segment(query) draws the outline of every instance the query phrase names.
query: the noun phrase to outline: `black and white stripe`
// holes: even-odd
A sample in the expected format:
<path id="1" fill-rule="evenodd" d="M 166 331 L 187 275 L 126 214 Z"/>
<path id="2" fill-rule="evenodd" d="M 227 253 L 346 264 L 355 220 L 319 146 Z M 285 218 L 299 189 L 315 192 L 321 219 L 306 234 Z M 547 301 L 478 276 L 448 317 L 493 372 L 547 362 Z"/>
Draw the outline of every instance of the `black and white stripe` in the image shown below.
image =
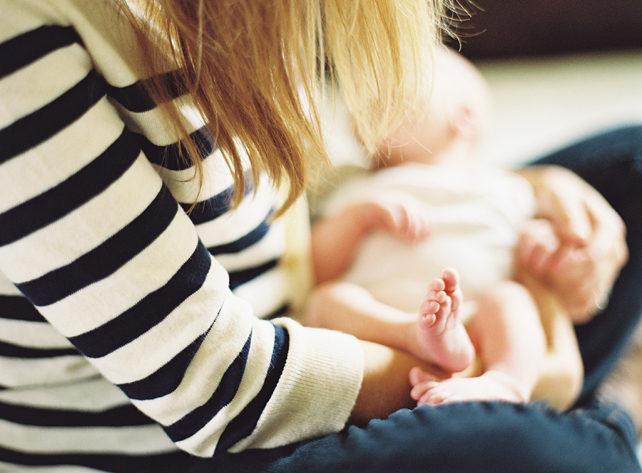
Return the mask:
<path id="1" fill-rule="evenodd" d="M 138 471 L 181 459 L 177 445 L 195 455 L 208 456 L 244 445 L 260 446 L 275 433 L 281 444 L 340 427 L 349 413 L 359 383 L 358 362 L 341 382 L 334 371 L 322 369 L 347 354 L 345 339 L 327 335 L 320 338 L 291 322 L 269 323 L 254 316 L 270 318 L 287 312 L 288 288 L 281 257 L 284 250 L 284 226 L 271 220 L 277 195 L 270 187 L 247 181 L 245 196 L 237 209 L 232 209 L 233 179 L 209 129 L 195 121 L 192 136 L 202 154 L 206 182 L 201 191 L 185 152 L 146 91 L 145 81 L 118 79 L 136 76 L 122 57 L 91 55 L 100 28 L 113 21 L 123 26 L 116 10 L 90 24 L 84 21 L 105 5 L 86 0 L 74 4 L 85 16 L 69 13 L 79 24 L 72 25 L 37 3 L 0 0 L 0 181 L 0 468 L 34 467 L 62 468 L 71 471 Z M 317 431 L 300 422 L 279 422 L 280 417 L 292 417 L 278 406 L 290 399 L 307 399 Z M 185 100 L 176 89 L 173 100 Z M 329 404 L 338 414 L 327 416 Z M 311 380 L 299 387 L 302 376 Z"/>
<path id="2" fill-rule="evenodd" d="M 16 296 L 0 298 L 0 315 L 15 319 L 46 324 L 34 305 L 46 314 L 46 307 L 71 298 L 88 287 L 107 279 L 147 248 L 165 232 L 180 210 L 169 189 L 163 184 L 156 196 L 142 212 L 111 236 L 80 256 L 33 279 L 15 283 L 30 302 Z M 180 171 L 188 168 L 180 156 L 185 154 L 178 144 L 157 146 L 146 137 L 123 128 L 119 136 L 99 155 L 58 184 L 0 213 L 0 247 L 6 247 L 36 233 L 42 233 L 69 214 L 82 211 L 85 204 L 105 192 L 127 172 L 143 151 L 150 161 L 171 171 Z M 79 350 L 86 358 L 103 358 L 151 331 L 188 298 L 201 289 L 210 272 L 211 256 L 200 242 L 191 255 L 165 284 L 153 291 L 116 317 L 88 331 L 68 338 L 75 345 L 58 348 L 27 347 L 0 341 L 0 367 L 3 359 L 43 359 L 52 364 L 57 359 L 73 357 L 81 364 Z M 92 68 L 82 80 L 38 109 L 0 130 L 0 164 L 20 159 L 23 154 L 44 143 L 82 118 L 106 96 L 131 113 L 153 112 L 153 105 L 140 83 L 121 88 L 110 86 Z M 130 404 L 97 413 L 0 404 L 0 420 L 17 425 L 71 429 L 82 426 L 126 428 L 158 425 Z M 82 43 L 71 27 L 40 27 L 5 43 L 0 50 L 3 78 L 62 48 Z M 237 391 L 248 360 L 251 334 L 226 371 L 216 391 L 205 405 L 190 412 L 166 429 L 175 440 L 181 440 L 194 434 L 231 401 Z M 146 378 L 122 385 L 122 390 L 134 399 L 157 399 L 176 389 L 208 332 L 209 328 Z M 229 186 L 199 205 L 193 216 L 197 223 L 206 223 L 230 211 L 231 193 Z M 220 246 L 219 251 L 240 253 L 260 240 L 269 231 L 264 218 L 255 231 Z M 207 129 L 202 128 L 194 132 L 199 148 L 208 157 L 217 150 Z M 251 282 L 250 274 L 258 275 L 274 266 L 243 269 L 244 278 L 235 278 L 235 286 Z M 20 454 L 6 449 L 2 461 L 16 461 Z M 274 385 L 285 361 L 284 355 L 275 378 L 270 384 Z M 277 351 L 288 348 L 276 343 Z"/>

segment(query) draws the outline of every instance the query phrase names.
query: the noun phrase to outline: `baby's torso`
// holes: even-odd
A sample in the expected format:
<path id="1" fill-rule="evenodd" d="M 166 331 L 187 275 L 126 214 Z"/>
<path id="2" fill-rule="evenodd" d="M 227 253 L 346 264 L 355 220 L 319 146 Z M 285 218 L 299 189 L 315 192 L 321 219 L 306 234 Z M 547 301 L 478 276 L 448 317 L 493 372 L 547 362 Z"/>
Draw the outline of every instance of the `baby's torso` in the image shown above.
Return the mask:
<path id="1" fill-rule="evenodd" d="M 331 200 L 330 207 L 340 206 L 370 193 L 406 192 L 424 205 L 431 222 L 431 235 L 422 242 L 410 244 L 383 232 L 376 232 L 367 237 L 360 247 L 354 263 L 343 279 L 366 287 L 377 299 L 405 310 L 416 311 L 424 296 L 429 279 L 440 276 L 443 268 L 452 267 L 460 273 L 462 289 L 466 300 L 476 299 L 480 293 L 496 282 L 511 278 L 515 248 L 520 228 L 526 220 L 533 216 L 534 201 L 530 184 L 512 173 L 483 166 L 469 165 L 465 167 L 435 166 L 409 164 L 399 167 L 384 169 L 364 178 L 355 179 L 339 190 Z"/>

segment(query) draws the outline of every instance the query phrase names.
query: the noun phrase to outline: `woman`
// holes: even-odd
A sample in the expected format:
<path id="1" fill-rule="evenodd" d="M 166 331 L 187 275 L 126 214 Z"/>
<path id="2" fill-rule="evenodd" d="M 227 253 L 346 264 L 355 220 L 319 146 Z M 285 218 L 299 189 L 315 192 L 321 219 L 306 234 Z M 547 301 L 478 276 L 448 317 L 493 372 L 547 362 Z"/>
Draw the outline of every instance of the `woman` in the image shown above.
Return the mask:
<path id="1" fill-rule="evenodd" d="M 341 430 L 347 421 L 361 423 L 409 405 L 407 373 L 416 361 L 378 346 L 366 345 L 341 334 L 307 329 L 277 316 L 286 311 L 289 298 L 282 260 L 283 230 L 277 218 L 303 189 L 310 166 L 304 157 L 322 154 L 314 106 L 316 74 L 328 65 L 349 98 L 360 135 L 371 148 L 399 123 L 423 82 L 425 43 L 434 40 L 439 6 L 416 1 L 272 1 L 115 2 L 95 0 L 2 0 L 0 63 L 0 251 L 2 339 L 0 461 L 7 470 L 25 466 L 107 471 L 183 471 L 194 468 L 250 471 L 283 467 L 290 471 L 313 471 L 323 458 L 340 462 L 342 435 L 326 435 Z M 505 417 L 521 427 L 538 415 L 548 419 L 542 429 L 589 448 L 605 435 L 611 448 L 597 453 L 593 468 L 614 460 L 623 472 L 633 464 L 618 451 L 629 446 L 606 421 L 588 425 L 582 416 L 562 416 L 522 406 L 495 406 L 498 415 L 490 418 L 486 407 L 473 404 L 400 415 L 412 421 L 406 436 L 399 436 L 397 416 L 379 425 L 398 439 L 388 445 L 404 457 L 406 450 L 421 453 L 422 465 L 437 464 L 443 452 L 436 456 L 414 448 L 414 441 L 430 442 L 432 429 L 422 417 L 446 414 L 457 408 L 475 439 Z M 271 183 L 290 186 L 284 205 L 279 208 Z M 362 469 L 370 463 L 356 450 L 345 469 Z M 294 443 L 317 437 L 323 442 L 293 447 Z M 617 326 L 619 341 L 633 320 Z M 584 435 L 570 427 L 587 424 Z M 541 189 L 556 189 L 544 178 Z M 296 463 L 302 454 L 310 464 Z"/>

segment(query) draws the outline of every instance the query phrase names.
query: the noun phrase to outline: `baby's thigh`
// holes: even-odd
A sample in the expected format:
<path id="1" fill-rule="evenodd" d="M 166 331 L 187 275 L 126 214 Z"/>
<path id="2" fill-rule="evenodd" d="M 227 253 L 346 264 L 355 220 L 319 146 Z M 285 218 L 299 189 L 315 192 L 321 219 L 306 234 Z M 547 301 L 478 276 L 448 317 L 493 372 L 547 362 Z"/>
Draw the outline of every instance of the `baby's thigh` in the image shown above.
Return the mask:
<path id="1" fill-rule="evenodd" d="M 512 346 L 518 345 L 522 342 L 530 346 L 536 340 L 541 340 L 542 346 L 546 343 L 538 308 L 530 292 L 525 286 L 513 281 L 503 281 L 490 288 L 478 298 L 475 313 L 466 323 L 466 327 L 473 342 L 478 348 L 480 345 L 491 346 L 507 345 Z"/>

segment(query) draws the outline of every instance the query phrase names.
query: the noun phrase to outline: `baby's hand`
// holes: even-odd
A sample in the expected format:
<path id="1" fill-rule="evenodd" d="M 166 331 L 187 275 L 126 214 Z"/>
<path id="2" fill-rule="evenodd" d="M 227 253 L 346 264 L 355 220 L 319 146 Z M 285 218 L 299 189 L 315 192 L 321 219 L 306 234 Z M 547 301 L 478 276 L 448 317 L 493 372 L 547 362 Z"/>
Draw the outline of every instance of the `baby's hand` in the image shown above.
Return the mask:
<path id="1" fill-rule="evenodd" d="M 557 235 L 551 222 L 545 219 L 533 219 L 525 224 L 520 233 L 517 249 L 517 270 L 531 272 L 535 274 L 541 274 L 546 266 L 550 264 L 549 261 L 554 255 L 562 249 L 562 243 Z"/>
<path id="2" fill-rule="evenodd" d="M 414 243 L 425 239 L 430 233 L 430 223 L 427 215 L 422 205 L 414 198 L 403 193 L 394 193 L 375 197 L 371 200 L 364 201 L 354 205 L 359 206 L 359 214 L 368 230 L 382 230 L 409 242 Z"/>
<path id="3" fill-rule="evenodd" d="M 568 310 L 571 319 L 575 324 L 587 322 L 606 305 L 611 288 L 621 269 L 628 259 L 628 249 L 626 243 L 626 228 L 621 218 L 601 194 L 571 171 L 557 166 L 536 166 L 523 169 L 519 173 L 531 182 L 537 199 L 539 216 L 549 220 L 559 244 L 542 244 L 541 234 L 532 242 L 520 243 L 520 264 L 555 293 Z"/>

